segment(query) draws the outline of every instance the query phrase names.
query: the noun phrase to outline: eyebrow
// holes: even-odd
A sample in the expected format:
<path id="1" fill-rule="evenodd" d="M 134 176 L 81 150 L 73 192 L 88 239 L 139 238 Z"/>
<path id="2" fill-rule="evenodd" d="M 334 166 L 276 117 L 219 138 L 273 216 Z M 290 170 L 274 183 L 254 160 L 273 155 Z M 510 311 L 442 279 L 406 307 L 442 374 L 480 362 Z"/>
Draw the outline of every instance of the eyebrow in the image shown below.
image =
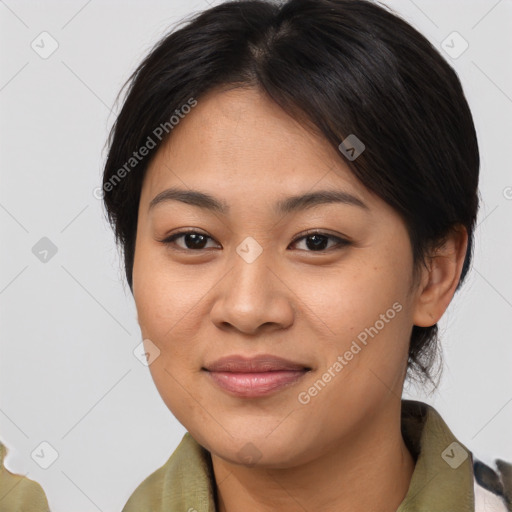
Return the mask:
<path id="1" fill-rule="evenodd" d="M 361 200 L 355 196 L 347 192 L 340 190 L 322 190 L 300 195 L 291 196 L 280 200 L 274 205 L 274 212 L 281 215 L 307 209 L 318 205 L 325 204 L 339 203 L 356 206 L 369 211 L 369 207 Z M 161 192 L 152 199 L 147 210 L 149 211 L 159 204 L 170 201 L 177 201 L 196 206 L 208 210 L 214 211 L 225 215 L 229 212 L 230 208 L 225 202 L 214 197 L 209 194 L 196 190 L 186 190 L 172 187 Z"/>

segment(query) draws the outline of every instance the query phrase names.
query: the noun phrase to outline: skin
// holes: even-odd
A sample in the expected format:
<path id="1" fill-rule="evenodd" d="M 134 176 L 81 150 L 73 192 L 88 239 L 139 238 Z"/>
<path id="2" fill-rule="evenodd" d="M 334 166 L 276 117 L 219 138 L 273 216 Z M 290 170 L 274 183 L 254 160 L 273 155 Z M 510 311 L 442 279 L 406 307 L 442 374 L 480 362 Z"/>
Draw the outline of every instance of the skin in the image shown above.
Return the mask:
<path id="1" fill-rule="evenodd" d="M 413 325 L 428 326 L 438 321 L 450 302 L 459 279 L 467 243 L 465 229 L 455 230 L 422 268 L 417 280 L 413 279 L 412 250 L 404 222 L 392 208 L 358 182 L 345 163 L 344 157 L 319 136 L 313 135 L 256 89 L 217 89 L 200 98 L 196 107 L 177 125 L 148 168 L 141 192 L 133 273 L 133 290 L 142 336 L 161 351 L 149 368 L 164 403 L 197 441 L 211 452 L 220 512 L 250 511 L 395 511 L 406 495 L 415 464 L 400 435 L 400 401 L 406 368 L 409 339 Z M 263 398 L 243 398 L 230 395 L 216 386 L 201 367 L 223 356 L 237 354 L 252 356 L 268 353 L 308 365 L 312 370 L 294 384 Z M 381 318 L 397 302 L 402 308 L 386 324 L 307 404 L 298 402 L 299 393 L 306 391 L 349 349 L 356 336 Z M 272 212 L 274 203 L 288 196 L 322 189 L 344 190 L 360 199 L 368 208 L 339 203 L 323 204 L 284 215 Z M 150 200 L 169 187 L 201 190 L 225 202 L 231 210 L 225 215 L 178 201 L 165 201 L 149 209 Z M 336 247 L 336 239 L 327 239 L 329 245 L 321 252 L 303 237 L 308 229 L 347 239 L 351 243 Z M 167 246 L 160 240 L 189 228 L 209 236 L 200 251 L 183 236 Z M 261 245 L 262 253 L 250 264 L 235 251 L 248 235 Z"/>

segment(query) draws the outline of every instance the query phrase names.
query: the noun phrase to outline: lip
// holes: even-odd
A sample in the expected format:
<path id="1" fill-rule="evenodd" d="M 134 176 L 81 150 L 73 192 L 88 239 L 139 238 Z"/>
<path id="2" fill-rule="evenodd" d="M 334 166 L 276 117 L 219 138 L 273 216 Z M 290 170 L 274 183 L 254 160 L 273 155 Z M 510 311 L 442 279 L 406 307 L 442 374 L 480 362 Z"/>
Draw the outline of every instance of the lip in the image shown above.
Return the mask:
<path id="1" fill-rule="evenodd" d="M 231 394 L 242 397 L 262 397 L 276 392 L 294 384 L 312 369 L 303 364 L 267 354 L 248 358 L 238 355 L 226 356 L 202 367 L 217 386 Z"/>
<path id="2" fill-rule="evenodd" d="M 203 369 L 212 372 L 226 372 L 253 373 L 286 370 L 310 370 L 311 368 L 304 364 L 288 360 L 280 357 L 267 354 L 250 357 L 246 357 L 239 355 L 234 355 L 223 357 L 213 362 L 206 365 Z"/>

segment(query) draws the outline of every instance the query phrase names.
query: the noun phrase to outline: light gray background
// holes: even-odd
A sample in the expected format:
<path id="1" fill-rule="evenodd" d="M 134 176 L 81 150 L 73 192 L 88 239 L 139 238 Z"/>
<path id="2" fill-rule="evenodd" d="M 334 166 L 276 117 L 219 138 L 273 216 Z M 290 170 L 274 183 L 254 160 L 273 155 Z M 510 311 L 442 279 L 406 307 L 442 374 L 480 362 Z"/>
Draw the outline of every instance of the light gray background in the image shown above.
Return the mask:
<path id="1" fill-rule="evenodd" d="M 6 467 L 42 483 L 53 512 L 119 511 L 135 487 L 149 474 L 164 463 L 180 441 L 185 430 L 165 407 L 146 368 L 132 353 L 141 340 L 133 300 L 126 286 L 111 232 L 104 219 L 102 205 L 92 192 L 100 184 L 106 136 L 119 107 L 113 104 L 120 87 L 153 44 L 184 15 L 209 7 L 205 1 L 29 1 L 0 0 L 1 59 L 0 64 L 0 143 L 1 153 L 0 224 L 2 231 L 0 277 L 1 335 L 0 386 L 0 438 L 9 448 Z M 387 2 L 439 47 L 451 32 L 459 31 L 470 47 L 456 60 L 446 56 L 460 75 L 476 122 L 482 158 L 481 179 L 482 205 L 477 232 L 474 267 L 464 288 L 457 294 L 441 323 L 446 369 L 438 391 L 428 397 L 411 388 L 406 395 L 435 405 L 459 440 L 487 463 L 498 456 L 512 461 L 512 354 L 511 345 L 512 315 L 512 174 L 510 164 L 512 97 L 511 43 L 512 1 L 455 1 L 399 0 Z M 45 471 L 30 456 L 44 440 L 58 451 L 58 459 Z M 49 32 L 60 47 L 44 60 L 30 46 L 43 30 Z M 31 251 L 40 238 L 47 237 L 57 246 L 58 252 L 44 264 Z"/>

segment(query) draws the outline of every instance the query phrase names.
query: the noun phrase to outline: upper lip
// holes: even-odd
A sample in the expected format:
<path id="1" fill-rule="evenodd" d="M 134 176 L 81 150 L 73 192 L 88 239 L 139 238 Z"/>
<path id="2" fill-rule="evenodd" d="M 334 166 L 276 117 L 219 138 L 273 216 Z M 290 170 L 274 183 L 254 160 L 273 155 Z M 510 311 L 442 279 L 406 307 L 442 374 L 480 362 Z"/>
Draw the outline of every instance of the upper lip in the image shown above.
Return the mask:
<path id="1" fill-rule="evenodd" d="M 281 358 L 273 355 L 264 354 L 253 357 L 246 357 L 239 355 L 226 356 L 206 365 L 204 369 L 211 372 L 231 372 L 250 373 L 285 370 L 310 370 L 311 368 L 306 365 Z"/>

